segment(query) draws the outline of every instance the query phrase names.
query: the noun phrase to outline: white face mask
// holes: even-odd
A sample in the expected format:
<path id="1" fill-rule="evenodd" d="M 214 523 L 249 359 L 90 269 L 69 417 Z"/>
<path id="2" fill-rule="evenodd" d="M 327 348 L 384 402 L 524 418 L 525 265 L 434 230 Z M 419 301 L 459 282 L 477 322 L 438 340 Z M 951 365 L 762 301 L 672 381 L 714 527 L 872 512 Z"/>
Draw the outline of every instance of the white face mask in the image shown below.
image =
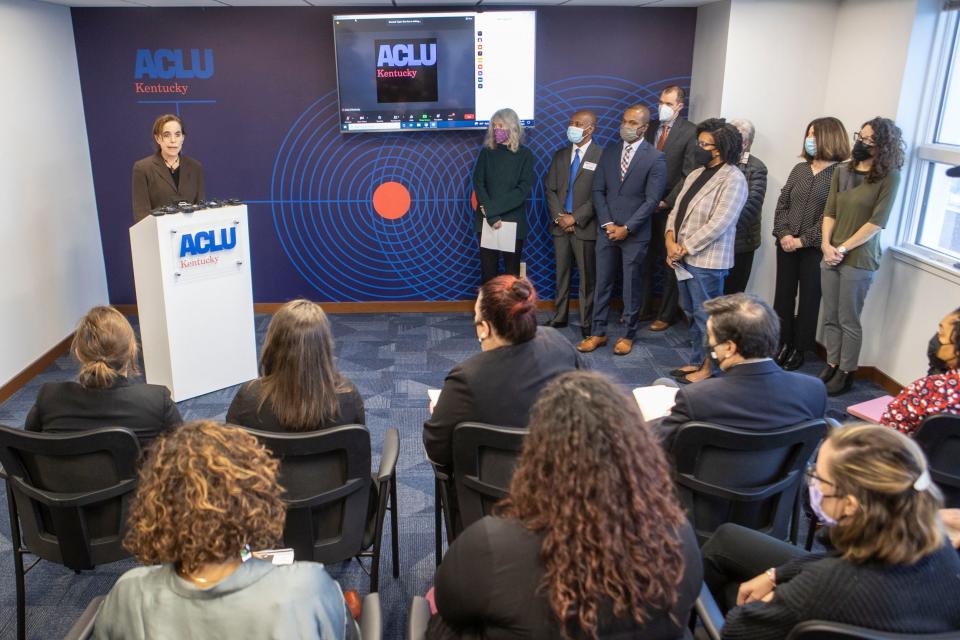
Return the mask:
<path id="1" fill-rule="evenodd" d="M 660 122 L 666 122 L 670 121 L 674 117 L 675 113 L 674 109 L 667 105 L 659 105 L 659 118 Z"/>

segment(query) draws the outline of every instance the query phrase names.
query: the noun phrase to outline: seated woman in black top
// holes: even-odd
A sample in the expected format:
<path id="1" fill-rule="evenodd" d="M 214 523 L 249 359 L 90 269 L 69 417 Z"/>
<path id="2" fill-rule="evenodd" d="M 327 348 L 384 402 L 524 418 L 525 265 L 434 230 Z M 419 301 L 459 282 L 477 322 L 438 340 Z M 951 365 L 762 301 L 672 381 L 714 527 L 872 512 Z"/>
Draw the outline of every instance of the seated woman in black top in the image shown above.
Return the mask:
<path id="1" fill-rule="evenodd" d="M 25 422 L 25 430 L 59 433 L 79 432 L 101 427 L 116 426 L 128 428 L 138 436 L 141 446 L 146 446 L 160 433 L 182 423 L 181 416 L 166 386 L 136 383 L 131 377 L 137 374 L 137 341 L 131 325 L 119 311 L 109 306 L 97 306 L 90 310 L 80 322 L 74 334 L 71 350 L 81 367 L 77 381 L 47 383 L 42 386 Z"/>
<path id="2" fill-rule="evenodd" d="M 785 638 L 794 626 L 806 620 L 825 620 L 903 634 L 937 633 L 960 629 L 960 559 L 950 545 L 937 510 L 942 504 L 939 489 L 932 483 L 924 456 L 916 443 L 902 434 L 878 425 L 859 425 L 833 430 L 821 447 L 815 466 L 808 473 L 811 507 L 829 528 L 828 553 L 811 555 L 792 545 L 735 525 L 722 525 L 703 548 L 706 580 L 713 593 L 729 606 L 739 605 L 728 614 L 723 638 L 759 640 Z"/>
<path id="3" fill-rule="evenodd" d="M 429 623 L 427 638 L 593 638 L 672 639 L 685 637 L 688 616 L 703 579 L 697 540 L 674 496 L 670 473 L 661 447 L 642 419 L 635 403 L 602 375 L 586 372 L 562 374 L 546 386 L 532 410 L 529 430 L 509 491 L 497 517 L 486 517 L 467 528 L 450 546 L 435 579 L 437 613 Z"/>
<path id="4" fill-rule="evenodd" d="M 226 417 L 228 423 L 266 431 L 311 431 L 349 424 L 365 424 L 363 401 L 356 387 L 336 370 L 333 355 L 333 337 L 328 319 L 319 305 L 304 299 L 297 299 L 284 304 L 274 315 L 269 326 L 260 358 L 261 378 L 245 383 L 240 389 L 229 407 Z"/>

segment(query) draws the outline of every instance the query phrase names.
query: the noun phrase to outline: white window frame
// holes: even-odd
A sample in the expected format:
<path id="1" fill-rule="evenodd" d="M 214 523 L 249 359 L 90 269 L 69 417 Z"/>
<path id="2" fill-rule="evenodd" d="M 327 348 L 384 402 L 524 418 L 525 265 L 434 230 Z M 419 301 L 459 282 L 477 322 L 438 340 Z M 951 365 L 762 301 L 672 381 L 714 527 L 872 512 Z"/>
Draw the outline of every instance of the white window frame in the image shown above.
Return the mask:
<path id="1" fill-rule="evenodd" d="M 960 145 L 939 144 L 934 142 L 946 92 L 952 59 L 954 35 L 960 40 L 960 12 L 946 3 L 938 19 L 930 54 L 930 63 L 923 85 L 922 96 L 935 96 L 936 100 L 928 100 L 920 114 L 916 135 L 918 142 L 906 164 L 905 178 L 902 183 L 902 217 L 896 244 L 890 248 L 907 262 L 947 277 L 960 284 L 960 262 L 948 255 L 917 244 L 930 175 L 931 163 L 937 162 L 955 166 L 960 164 Z M 952 72 L 960 74 L 960 67 Z"/>

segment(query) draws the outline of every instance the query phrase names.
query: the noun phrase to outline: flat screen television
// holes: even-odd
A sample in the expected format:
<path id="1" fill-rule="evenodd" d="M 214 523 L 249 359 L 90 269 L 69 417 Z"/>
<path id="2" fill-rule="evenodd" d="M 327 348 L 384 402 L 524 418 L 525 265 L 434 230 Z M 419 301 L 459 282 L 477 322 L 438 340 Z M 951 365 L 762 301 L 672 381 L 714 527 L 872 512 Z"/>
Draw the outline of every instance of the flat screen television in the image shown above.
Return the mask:
<path id="1" fill-rule="evenodd" d="M 473 129 L 487 126 L 491 115 L 501 107 L 513 108 L 525 127 L 534 125 L 535 55 L 535 35 L 536 15 L 534 11 L 485 11 L 470 12 L 337 15 L 333 16 L 341 132 L 428 131 Z"/>

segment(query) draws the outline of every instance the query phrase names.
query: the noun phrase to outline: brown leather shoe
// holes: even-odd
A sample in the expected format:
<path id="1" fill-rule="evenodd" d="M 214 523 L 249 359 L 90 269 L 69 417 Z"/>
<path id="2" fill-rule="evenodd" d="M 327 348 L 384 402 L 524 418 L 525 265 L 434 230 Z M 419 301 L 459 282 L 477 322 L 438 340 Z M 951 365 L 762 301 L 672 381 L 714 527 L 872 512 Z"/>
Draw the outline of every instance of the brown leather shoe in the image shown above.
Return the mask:
<path id="1" fill-rule="evenodd" d="M 608 341 L 607 336 L 589 336 L 579 343 L 576 347 L 577 350 L 584 353 L 591 352 L 602 346 L 606 345 Z"/>
<path id="2" fill-rule="evenodd" d="M 671 324 L 661 320 L 655 320 L 648 328 L 650 331 L 657 332 L 663 331 L 670 327 Z"/>
<path id="3" fill-rule="evenodd" d="M 633 341 L 634 340 L 623 337 L 618 339 L 615 345 L 614 350 L 614 354 L 619 355 L 625 355 L 630 353 L 632 349 Z"/>

